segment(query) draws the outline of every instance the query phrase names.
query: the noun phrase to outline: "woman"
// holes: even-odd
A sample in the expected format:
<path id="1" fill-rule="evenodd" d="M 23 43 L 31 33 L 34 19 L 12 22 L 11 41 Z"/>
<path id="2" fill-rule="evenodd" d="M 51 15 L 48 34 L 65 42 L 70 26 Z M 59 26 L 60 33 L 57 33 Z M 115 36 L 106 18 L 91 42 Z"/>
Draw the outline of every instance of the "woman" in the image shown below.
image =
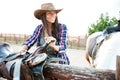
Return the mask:
<path id="1" fill-rule="evenodd" d="M 42 46 L 45 42 L 48 43 L 54 40 L 54 42 L 50 43 L 48 47 L 47 48 L 47 52 L 50 53 L 54 53 L 56 57 L 60 58 L 66 61 L 64 62 L 61 61 L 58 63 L 63 64 L 70 64 L 69 60 L 66 54 L 67 42 L 67 28 L 65 24 L 62 24 L 58 23 L 57 14 L 58 13 L 63 9 L 55 9 L 54 5 L 51 3 L 45 3 L 41 5 L 41 9 L 39 9 L 34 12 L 34 16 L 38 19 L 42 21 L 42 24 L 38 25 L 33 34 L 30 38 L 26 40 L 23 44 L 24 45 L 21 51 L 28 51 L 36 42 L 37 44 L 37 46 Z"/>

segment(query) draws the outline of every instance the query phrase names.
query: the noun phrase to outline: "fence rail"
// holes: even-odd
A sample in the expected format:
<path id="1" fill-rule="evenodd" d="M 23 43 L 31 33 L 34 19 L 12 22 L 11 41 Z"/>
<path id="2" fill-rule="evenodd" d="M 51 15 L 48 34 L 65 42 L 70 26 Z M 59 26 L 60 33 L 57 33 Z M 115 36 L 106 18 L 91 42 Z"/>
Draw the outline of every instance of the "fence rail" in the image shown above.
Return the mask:
<path id="1" fill-rule="evenodd" d="M 120 80 L 120 56 L 116 56 L 116 70 L 104 69 L 98 69 L 86 67 L 79 67 L 67 65 L 54 64 L 50 64 L 46 65 L 44 69 L 44 73 L 45 77 L 59 78 L 61 80 Z"/>
<path id="2" fill-rule="evenodd" d="M 47 64 L 44 69 L 44 72 L 45 78 L 59 78 L 61 80 L 120 80 L 120 79 L 116 79 L 115 73 L 117 72 L 114 70 L 105 70 L 97 69 L 86 67 L 78 67 L 70 65 L 66 65 L 54 64 Z M 48 80 L 50 79 L 46 79 L 44 80 Z"/>

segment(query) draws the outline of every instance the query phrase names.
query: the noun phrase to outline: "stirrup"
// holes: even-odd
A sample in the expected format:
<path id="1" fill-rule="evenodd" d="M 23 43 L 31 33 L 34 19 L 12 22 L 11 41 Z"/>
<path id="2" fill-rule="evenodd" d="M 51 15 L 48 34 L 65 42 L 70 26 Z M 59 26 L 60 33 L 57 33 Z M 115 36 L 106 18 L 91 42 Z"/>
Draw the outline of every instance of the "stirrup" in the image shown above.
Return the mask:
<path id="1" fill-rule="evenodd" d="M 29 67 L 32 67 L 39 64 L 47 58 L 47 54 L 45 53 L 41 53 L 43 54 L 38 54 L 32 57 L 27 60 L 27 65 L 28 63 Z"/>

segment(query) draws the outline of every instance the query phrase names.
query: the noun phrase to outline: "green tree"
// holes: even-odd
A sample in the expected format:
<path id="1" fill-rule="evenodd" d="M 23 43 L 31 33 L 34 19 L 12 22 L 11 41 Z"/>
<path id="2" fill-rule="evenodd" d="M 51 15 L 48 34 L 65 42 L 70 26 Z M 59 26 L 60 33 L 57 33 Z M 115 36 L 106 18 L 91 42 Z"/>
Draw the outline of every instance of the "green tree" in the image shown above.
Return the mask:
<path id="1" fill-rule="evenodd" d="M 108 27 L 115 26 L 113 25 L 117 24 L 117 19 L 114 17 L 110 18 L 110 15 L 109 17 L 107 12 L 106 15 L 104 15 L 103 12 L 99 18 L 100 19 L 96 21 L 96 23 L 90 25 L 92 26 L 88 27 L 88 35 L 91 35 L 92 33 L 102 31 Z"/>

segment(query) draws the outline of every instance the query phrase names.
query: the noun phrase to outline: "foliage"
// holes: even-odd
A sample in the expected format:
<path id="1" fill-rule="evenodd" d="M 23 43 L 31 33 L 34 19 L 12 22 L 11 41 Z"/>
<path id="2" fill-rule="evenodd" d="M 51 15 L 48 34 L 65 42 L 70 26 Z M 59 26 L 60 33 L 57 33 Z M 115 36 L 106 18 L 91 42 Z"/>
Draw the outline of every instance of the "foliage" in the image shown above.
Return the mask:
<path id="1" fill-rule="evenodd" d="M 103 12 L 99 18 L 99 20 L 97 20 L 97 22 L 93 24 L 91 24 L 91 25 L 88 29 L 88 35 L 91 35 L 92 33 L 102 31 L 108 27 L 114 26 L 117 22 L 117 19 L 114 17 L 110 18 L 110 15 L 109 17 L 107 12 L 106 15 L 103 14 Z"/>

